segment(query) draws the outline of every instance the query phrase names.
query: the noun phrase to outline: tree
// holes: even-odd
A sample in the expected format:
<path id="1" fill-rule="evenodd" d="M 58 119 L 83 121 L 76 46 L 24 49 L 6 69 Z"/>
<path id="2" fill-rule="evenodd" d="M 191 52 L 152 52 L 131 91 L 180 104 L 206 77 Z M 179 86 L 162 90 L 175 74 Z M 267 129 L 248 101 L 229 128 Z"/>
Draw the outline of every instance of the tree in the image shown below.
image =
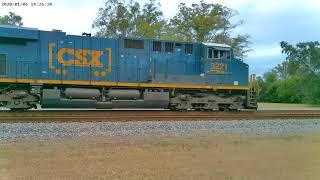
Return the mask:
<path id="1" fill-rule="evenodd" d="M 277 81 L 278 80 L 278 76 L 276 72 L 277 71 L 272 70 L 269 72 L 264 73 L 263 78 L 268 83 L 272 83 Z"/>
<path id="2" fill-rule="evenodd" d="M 138 12 L 140 9 L 140 5 L 137 3 L 127 5 L 123 2 L 119 0 L 108 0 L 105 4 L 105 8 L 100 8 L 98 11 L 98 16 L 95 20 L 92 26 L 94 28 L 99 28 L 99 32 L 95 35 L 105 37 L 111 37 L 125 36 L 129 35 L 134 27 L 132 26 L 137 17 Z"/>
<path id="3" fill-rule="evenodd" d="M 316 104 L 320 104 L 320 77 L 313 74 L 302 74 L 298 77 L 300 78 L 300 90 L 303 95 L 303 102 L 305 103 Z"/>
<path id="4" fill-rule="evenodd" d="M 9 11 L 9 15 L 1 16 L 0 17 L 0 24 L 7 25 L 19 26 L 19 27 L 23 25 L 22 18 L 21 16 L 14 14 L 16 13 L 10 12 Z"/>
<path id="5" fill-rule="evenodd" d="M 100 8 L 97 17 L 93 23 L 92 28 L 99 28 L 99 32 L 95 35 L 103 37 L 115 37 L 127 36 L 153 38 L 168 40 L 185 41 L 210 42 L 214 42 L 227 44 L 233 47 L 235 55 L 239 57 L 244 57 L 249 50 L 249 35 L 241 35 L 232 36 L 233 30 L 243 23 L 242 22 L 234 23 L 231 22 L 231 18 L 237 15 L 237 12 L 231 9 L 218 4 L 209 3 L 205 3 L 201 0 L 198 4 L 192 4 L 191 8 L 182 3 L 180 4 L 178 13 L 168 21 L 163 17 L 163 13 L 160 9 L 160 4 L 155 2 L 157 0 L 150 0 L 142 6 L 139 3 L 132 0 L 128 3 L 125 3 L 124 0 L 107 0 L 104 8 Z"/>
<path id="6" fill-rule="evenodd" d="M 249 35 L 238 35 L 234 37 L 231 36 L 233 30 L 237 27 L 242 24 L 242 21 L 235 23 L 231 23 L 231 18 L 237 15 L 236 11 L 226 7 L 219 4 L 213 4 L 205 3 L 201 0 L 199 4 L 192 4 L 191 7 L 186 6 L 186 4 L 182 3 L 179 6 L 179 10 L 176 16 L 173 17 L 170 21 L 170 25 L 174 30 L 175 34 L 178 38 L 176 39 L 182 39 L 186 41 L 209 42 L 225 43 L 232 46 L 236 55 L 243 58 L 250 49 L 248 48 L 249 44 Z"/>
<path id="7" fill-rule="evenodd" d="M 285 79 L 280 80 L 277 89 L 277 95 L 280 102 L 293 103 L 303 103 L 305 95 L 303 93 L 301 85 L 301 78 L 296 76 L 292 76 Z"/>
<path id="8" fill-rule="evenodd" d="M 280 64 L 279 64 L 269 72 L 266 73 L 263 79 L 259 81 L 261 89 L 261 95 L 260 100 L 267 102 L 301 103 L 319 104 L 320 102 L 320 45 L 317 41 L 311 42 L 301 42 L 294 45 L 282 41 L 280 44 L 282 48 L 282 52 L 287 55 L 286 60 Z"/>
<path id="9" fill-rule="evenodd" d="M 263 78 L 259 77 L 257 77 L 257 78 L 259 85 L 259 101 L 268 102 L 273 102 L 277 101 L 277 91 L 278 77 L 276 72 L 275 71 L 272 71 L 264 73 Z"/>
<path id="10" fill-rule="evenodd" d="M 164 20 L 162 11 L 160 9 L 160 5 L 155 3 L 155 0 L 150 0 L 149 2 L 144 5 L 141 14 L 138 16 L 137 27 L 136 31 L 132 35 L 137 37 L 154 38 L 161 38 L 161 34 L 163 33 L 163 29 L 166 25 L 166 21 Z"/>
<path id="11" fill-rule="evenodd" d="M 130 3 L 126 3 L 120 0 L 108 0 L 105 5 L 105 8 L 100 8 L 97 17 L 92 26 L 94 28 L 100 29 L 96 36 L 107 37 L 112 37 L 129 36 L 151 38 L 160 38 L 164 25 L 165 27 L 166 22 L 163 17 L 163 13 L 160 9 L 160 5 L 154 2 L 156 0 L 151 0 L 147 3 L 141 8 L 141 5 L 137 2 L 130 1 Z"/>
<path id="12" fill-rule="evenodd" d="M 286 59 L 289 61 L 294 62 L 298 65 L 299 65 L 301 70 L 305 72 L 314 74 L 319 75 L 320 71 L 320 45 L 318 41 L 308 42 L 297 43 L 296 46 L 294 46 L 286 42 L 282 41 L 280 44 L 282 49 L 282 53 L 286 54 L 287 55 Z"/>
<path id="13" fill-rule="evenodd" d="M 293 61 L 290 61 L 286 60 L 280 64 L 277 65 L 274 69 L 274 71 L 278 74 L 279 78 L 284 79 L 285 79 L 298 74 L 299 70 L 299 64 Z"/>

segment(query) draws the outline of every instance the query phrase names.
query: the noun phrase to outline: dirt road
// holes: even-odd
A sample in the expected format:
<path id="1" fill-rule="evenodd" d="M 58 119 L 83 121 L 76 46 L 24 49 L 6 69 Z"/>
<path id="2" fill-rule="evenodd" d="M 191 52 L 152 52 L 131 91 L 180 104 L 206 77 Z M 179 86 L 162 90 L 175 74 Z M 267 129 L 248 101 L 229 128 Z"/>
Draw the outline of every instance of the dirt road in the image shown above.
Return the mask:
<path id="1" fill-rule="evenodd" d="M 289 179 L 293 180 L 310 179 L 320 179 L 320 132 L 303 132 L 292 135 L 266 135 L 262 136 L 238 135 L 218 135 L 196 136 L 192 135 L 175 137 L 164 136 L 160 137 L 126 136 L 87 136 L 79 138 L 66 138 L 51 140 L 39 141 L 35 139 L 22 142 L 18 140 L 0 145 L 0 179 L 160 179 L 198 179 L 251 180 Z"/>

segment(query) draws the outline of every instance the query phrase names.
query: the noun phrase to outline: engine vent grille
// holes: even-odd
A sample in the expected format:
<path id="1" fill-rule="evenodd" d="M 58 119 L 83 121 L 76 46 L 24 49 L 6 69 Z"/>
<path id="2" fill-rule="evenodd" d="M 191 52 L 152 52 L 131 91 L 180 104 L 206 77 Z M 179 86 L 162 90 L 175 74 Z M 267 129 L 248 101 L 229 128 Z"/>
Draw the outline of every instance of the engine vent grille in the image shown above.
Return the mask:
<path id="1" fill-rule="evenodd" d="M 0 54 L 0 76 L 3 75 L 7 75 L 7 55 L 5 54 Z"/>

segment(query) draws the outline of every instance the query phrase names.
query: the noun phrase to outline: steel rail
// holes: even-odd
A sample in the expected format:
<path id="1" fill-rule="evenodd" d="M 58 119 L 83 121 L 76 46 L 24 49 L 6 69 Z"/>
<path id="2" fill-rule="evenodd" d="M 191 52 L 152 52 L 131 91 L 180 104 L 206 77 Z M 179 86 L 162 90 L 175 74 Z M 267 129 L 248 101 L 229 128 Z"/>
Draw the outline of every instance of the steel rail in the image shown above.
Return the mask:
<path id="1" fill-rule="evenodd" d="M 243 120 L 266 119 L 301 119 L 320 118 L 320 111 L 316 110 L 279 110 L 257 111 L 250 112 L 246 111 L 238 112 L 202 112 L 192 111 L 184 112 L 162 111 L 109 111 L 100 111 L 102 110 L 97 111 L 93 110 L 77 111 L 71 110 L 73 111 L 36 111 L 20 112 L 0 111 L 0 122 L 53 122 L 57 121 L 62 122 L 82 122 L 121 121 L 164 121 L 193 120 Z"/>

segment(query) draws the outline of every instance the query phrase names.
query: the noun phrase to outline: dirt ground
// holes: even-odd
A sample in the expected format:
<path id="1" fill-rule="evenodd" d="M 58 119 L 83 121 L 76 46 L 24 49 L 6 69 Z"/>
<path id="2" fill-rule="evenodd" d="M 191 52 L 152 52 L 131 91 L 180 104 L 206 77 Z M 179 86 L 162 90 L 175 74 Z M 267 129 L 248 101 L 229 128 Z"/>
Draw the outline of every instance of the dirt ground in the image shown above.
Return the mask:
<path id="1" fill-rule="evenodd" d="M 296 104 L 278 103 L 258 103 L 258 110 L 320 110 L 320 106 L 319 105 L 303 104 Z"/>
<path id="2" fill-rule="evenodd" d="M 265 180 L 288 179 L 293 180 L 320 179 L 320 131 L 298 135 L 278 136 L 268 136 L 220 135 L 176 137 L 85 137 L 74 139 L 47 140 L 42 142 L 36 141 L 12 142 L 0 145 L 0 180 L 13 179 L 127 179 L 201 179 L 242 180 Z"/>

